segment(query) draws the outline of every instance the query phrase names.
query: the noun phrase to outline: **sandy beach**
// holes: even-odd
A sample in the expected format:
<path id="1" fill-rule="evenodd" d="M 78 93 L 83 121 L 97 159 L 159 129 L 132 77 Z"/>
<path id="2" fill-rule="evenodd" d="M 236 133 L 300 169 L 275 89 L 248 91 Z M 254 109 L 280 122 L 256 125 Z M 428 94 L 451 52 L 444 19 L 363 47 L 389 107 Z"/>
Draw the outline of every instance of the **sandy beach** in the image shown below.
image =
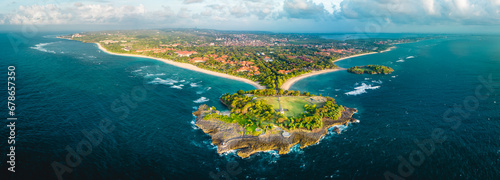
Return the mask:
<path id="1" fill-rule="evenodd" d="M 330 69 L 318 71 L 316 71 L 309 73 L 303 74 L 292 78 L 286 81 L 280 88 L 286 90 L 288 90 L 293 84 L 302 79 L 316 75 L 322 74 L 325 73 L 333 72 L 341 70 L 348 70 L 344 68 L 337 68 L 335 69 Z M 373 54 L 382 53 L 390 51 L 397 47 L 393 46 L 381 52 L 372 52 L 360 54 L 355 55 L 342 58 L 338 59 L 333 62 L 335 62 L 351 58 L 368 55 Z"/>
<path id="2" fill-rule="evenodd" d="M 352 58 L 362 56 L 373 54 L 382 53 L 390 51 L 396 48 L 397 47 L 393 46 L 383 51 L 379 52 L 372 52 L 360 54 L 355 55 L 342 58 L 338 59 L 333 62 L 335 62 L 343 60 Z"/>
<path id="3" fill-rule="evenodd" d="M 162 62 L 176 66 L 182 68 L 199 72 L 224 78 L 236 80 L 247 83 L 257 88 L 258 89 L 265 89 L 265 87 L 251 80 L 226 74 L 212 71 L 200 68 L 191 64 L 176 62 L 171 60 L 159 58 L 146 56 L 142 55 L 124 54 L 110 52 L 100 45 L 100 43 L 95 43 L 98 47 L 101 50 L 109 54 L 123 56 L 135 57 L 146 58 L 162 61 Z"/>
<path id="4" fill-rule="evenodd" d="M 293 84 L 300 80 L 308 77 L 325 73 L 333 72 L 343 70 L 347 70 L 343 68 L 336 68 L 334 69 L 329 69 L 318 71 L 316 71 L 304 74 L 288 79 L 280 88 L 284 90 L 288 90 Z"/>

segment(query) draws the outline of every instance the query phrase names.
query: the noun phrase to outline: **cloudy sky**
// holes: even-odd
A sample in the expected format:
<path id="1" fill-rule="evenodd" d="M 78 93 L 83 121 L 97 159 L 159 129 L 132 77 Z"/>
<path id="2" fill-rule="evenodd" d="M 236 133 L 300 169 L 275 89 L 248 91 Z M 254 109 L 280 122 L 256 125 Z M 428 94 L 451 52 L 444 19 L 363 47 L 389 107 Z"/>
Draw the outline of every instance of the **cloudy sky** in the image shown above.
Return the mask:
<path id="1" fill-rule="evenodd" d="M 472 33 L 500 33 L 500 0 L 166 0 L 162 1 L 156 0 L 92 0 L 88 1 L 72 0 L 25 0 L 19 1 L 5 0 L 0 3 L 0 29 L 17 28 L 29 26 L 49 30 L 86 30 L 165 28 L 201 28 L 231 30 L 256 30 L 280 32 L 360 32 L 364 33 L 393 32 L 430 32 L 457 33 L 461 32 Z"/>

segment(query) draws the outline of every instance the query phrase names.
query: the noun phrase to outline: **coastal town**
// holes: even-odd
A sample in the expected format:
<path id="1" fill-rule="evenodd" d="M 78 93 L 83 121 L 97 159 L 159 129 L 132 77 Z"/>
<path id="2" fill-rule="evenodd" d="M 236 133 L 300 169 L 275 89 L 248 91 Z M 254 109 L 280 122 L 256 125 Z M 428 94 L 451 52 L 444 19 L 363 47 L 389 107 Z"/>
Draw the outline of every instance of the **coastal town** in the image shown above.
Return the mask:
<path id="1" fill-rule="evenodd" d="M 279 34 L 260 32 L 242 32 L 189 29 L 167 29 L 161 30 L 114 31 L 78 33 L 62 37 L 85 42 L 98 43 L 106 49 L 115 53 L 140 55 L 171 60 L 179 62 L 192 64 L 200 68 L 244 78 L 254 81 L 267 88 L 277 88 L 289 79 L 307 73 L 329 69 L 333 69 L 337 67 L 333 62 L 341 58 L 366 53 L 381 52 L 388 49 L 394 44 L 417 41 L 425 38 L 370 39 L 338 41 L 309 34 Z"/>

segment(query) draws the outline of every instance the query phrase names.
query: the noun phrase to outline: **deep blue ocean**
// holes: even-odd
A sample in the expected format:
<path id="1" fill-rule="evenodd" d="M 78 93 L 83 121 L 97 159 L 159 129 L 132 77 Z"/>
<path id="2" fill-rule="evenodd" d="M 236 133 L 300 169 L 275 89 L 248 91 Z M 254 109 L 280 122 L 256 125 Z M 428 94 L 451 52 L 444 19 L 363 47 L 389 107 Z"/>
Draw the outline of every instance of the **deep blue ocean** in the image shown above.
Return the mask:
<path id="1" fill-rule="evenodd" d="M 396 49 L 389 52 L 357 57 L 335 63 L 346 68 L 359 65 L 378 64 L 392 67 L 396 71 L 389 75 L 357 75 L 341 71 L 314 76 L 298 82 L 290 88 L 334 97 L 339 104 L 359 109 L 358 113 L 353 116 L 361 121 L 344 128 L 340 135 L 331 133 L 317 144 L 303 149 L 295 147 L 288 155 L 279 155 L 274 151 L 259 153 L 243 160 L 233 153 L 218 155 L 209 137 L 196 127 L 192 112 L 203 102 L 224 109 L 218 100 L 223 93 L 254 89 L 251 85 L 187 70 L 150 59 L 110 55 L 100 51 L 96 45 L 55 38 L 59 33 L 40 33 L 17 45 L 10 42 L 9 33 L 1 33 L 0 38 L 0 79 L 7 86 L 7 66 L 16 66 L 16 173 L 7 172 L 8 134 L 7 121 L 3 121 L 0 130 L 0 179 L 58 179 L 53 165 L 57 163 L 62 179 L 207 179 L 225 176 L 230 179 L 385 179 L 384 174 L 409 179 L 499 179 L 500 173 L 500 36 L 457 36 L 397 45 Z M 101 132 L 102 141 L 93 145 L 88 143 L 87 134 L 106 126 L 108 133 Z M 7 87 L 2 90 L 1 103 L 7 105 Z M 84 154 L 75 159 L 73 150 Z M 7 106 L 0 111 L 7 117 Z M 428 143 L 420 146 L 415 141 Z"/>

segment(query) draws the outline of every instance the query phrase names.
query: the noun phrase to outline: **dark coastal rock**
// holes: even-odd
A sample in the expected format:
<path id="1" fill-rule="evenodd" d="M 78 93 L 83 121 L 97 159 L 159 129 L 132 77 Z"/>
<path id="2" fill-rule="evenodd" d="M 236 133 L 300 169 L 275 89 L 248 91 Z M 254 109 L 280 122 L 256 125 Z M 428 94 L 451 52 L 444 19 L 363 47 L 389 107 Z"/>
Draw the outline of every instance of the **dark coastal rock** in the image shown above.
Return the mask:
<path id="1" fill-rule="evenodd" d="M 341 131 L 338 127 L 334 127 L 333 131 L 337 133 L 338 134 L 342 133 L 341 132 Z"/>

